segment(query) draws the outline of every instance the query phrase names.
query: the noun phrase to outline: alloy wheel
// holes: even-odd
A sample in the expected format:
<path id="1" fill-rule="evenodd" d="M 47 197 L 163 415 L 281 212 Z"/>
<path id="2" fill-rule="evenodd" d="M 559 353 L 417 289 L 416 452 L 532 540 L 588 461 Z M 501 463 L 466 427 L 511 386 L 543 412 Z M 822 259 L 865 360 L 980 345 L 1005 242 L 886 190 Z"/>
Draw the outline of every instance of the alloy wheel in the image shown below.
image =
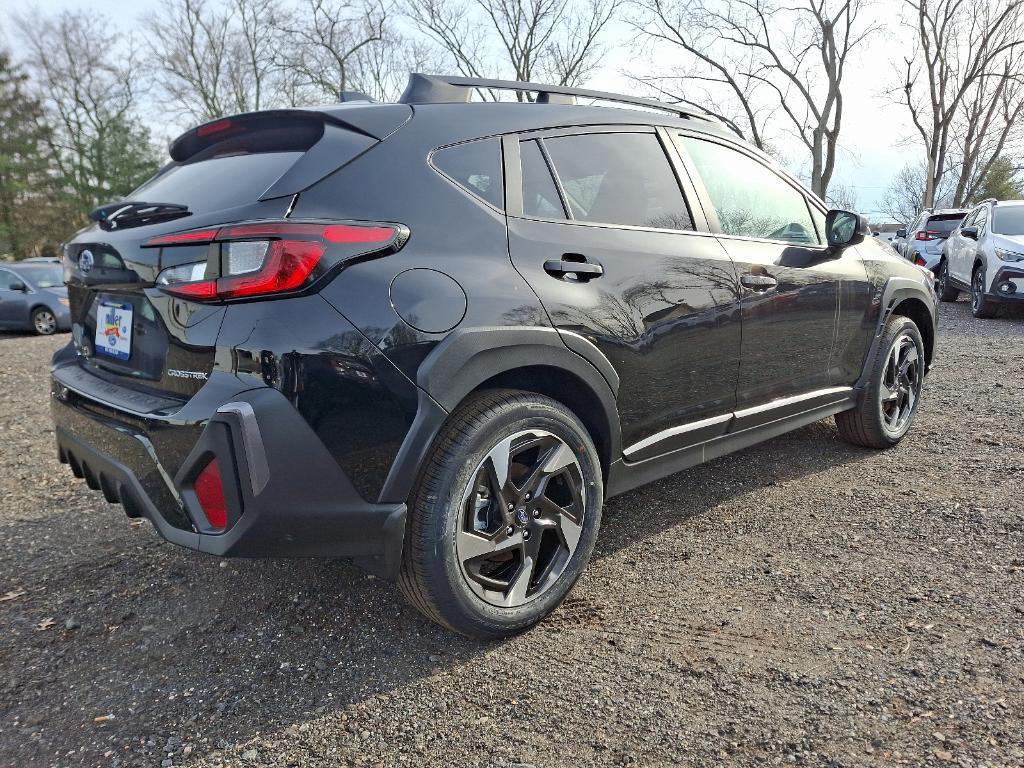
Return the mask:
<path id="1" fill-rule="evenodd" d="M 519 432 L 500 441 L 478 465 L 462 497 L 456 537 L 456 552 L 462 572 L 472 592 L 491 605 L 515 607 L 536 599 L 552 586 L 565 569 L 577 547 L 582 533 L 586 494 L 582 469 L 574 452 L 561 438 L 545 430 L 533 429 Z"/>
<path id="2" fill-rule="evenodd" d="M 47 310 L 41 310 L 36 312 L 33 318 L 33 324 L 36 331 L 42 335 L 49 335 L 54 333 L 56 329 L 56 320 L 53 314 Z"/>
<path id="3" fill-rule="evenodd" d="M 887 430 L 894 435 L 905 431 L 912 417 L 920 396 L 923 381 L 921 359 L 917 344 L 910 334 L 902 333 L 895 341 L 889 352 L 883 373 L 880 389 L 880 403 L 882 420 Z"/>

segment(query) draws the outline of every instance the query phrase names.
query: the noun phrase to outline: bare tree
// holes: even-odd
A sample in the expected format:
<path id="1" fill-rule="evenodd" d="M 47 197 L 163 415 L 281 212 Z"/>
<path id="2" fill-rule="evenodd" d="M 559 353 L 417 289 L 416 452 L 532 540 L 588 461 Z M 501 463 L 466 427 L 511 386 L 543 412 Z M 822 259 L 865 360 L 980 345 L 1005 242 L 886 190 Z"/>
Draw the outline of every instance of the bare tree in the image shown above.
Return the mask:
<path id="1" fill-rule="evenodd" d="M 979 78 L 962 102 L 953 139 L 953 148 L 959 164 L 953 196 L 953 206 L 964 206 L 973 199 L 994 165 L 1008 147 L 1017 143 L 1024 134 L 1024 74 L 1024 47 L 1014 50 L 1006 57 L 1001 71 L 989 76 Z"/>
<path id="2" fill-rule="evenodd" d="M 164 0 L 160 9 L 148 16 L 145 23 L 149 47 L 152 51 L 151 64 L 157 73 L 156 82 L 167 103 L 175 108 L 179 116 L 205 121 L 227 114 L 250 111 L 279 105 L 285 101 L 287 92 L 276 53 L 280 48 L 278 5 L 274 0 L 230 0 L 212 5 L 206 0 Z"/>
<path id="3" fill-rule="evenodd" d="M 843 114 L 843 79 L 849 55 L 875 28 L 862 20 L 865 0 L 796 0 L 787 4 L 770 0 L 636 0 L 642 12 L 634 22 L 640 36 L 685 52 L 683 68 L 670 72 L 663 83 L 675 83 L 671 89 L 660 86 L 661 93 L 677 91 L 680 102 L 698 103 L 764 148 L 766 119 L 779 114 L 810 155 L 810 187 L 820 196 L 825 198 L 835 166 Z M 722 110 L 717 97 L 724 93 L 733 109 Z"/>
<path id="4" fill-rule="evenodd" d="M 122 38 L 108 18 L 94 12 L 66 11 L 54 16 L 23 17 L 17 21 L 25 43 L 25 63 L 31 75 L 38 99 L 43 103 L 51 129 L 47 138 L 59 179 L 55 179 L 79 212 L 84 213 L 99 204 L 124 195 L 157 168 L 156 155 L 147 131 L 138 119 L 140 61 L 131 39 Z"/>
<path id="5" fill-rule="evenodd" d="M 608 25 L 617 16 L 622 0 L 463 0 L 457 3 L 446 0 L 408 0 L 408 14 L 418 28 L 440 46 L 461 74 L 473 77 L 508 76 L 516 80 L 549 80 L 561 85 L 580 85 L 591 75 L 602 53 L 601 37 Z"/>
<path id="6" fill-rule="evenodd" d="M 880 208 L 881 212 L 904 225 L 908 225 L 918 216 L 925 204 L 927 170 L 924 164 L 905 166 L 897 175 L 884 195 Z M 943 180 L 931 207 L 946 207 L 951 205 L 952 195 L 947 175 Z"/>
<path id="7" fill-rule="evenodd" d="M 925 148 L 925 186 L 922 201 L 924 206 L 934 206 L 944 176 L 951 166 L 949 155 L 953 146 L 958 114 L 963 113 L 965 100 L 978 91 L 980 81 L 1002 77 L 1007 57 L 1024 45 L 1024 0 L 993 0 L 981 3 L 969 3 L 964 0 L 903 0 L 911 15 L 908 24 L 914 31 L 916 47 L 912 55 L 904 59 L 904 78 L 897 92 L 901 101 L 909 110 L 913 124 Z"/>

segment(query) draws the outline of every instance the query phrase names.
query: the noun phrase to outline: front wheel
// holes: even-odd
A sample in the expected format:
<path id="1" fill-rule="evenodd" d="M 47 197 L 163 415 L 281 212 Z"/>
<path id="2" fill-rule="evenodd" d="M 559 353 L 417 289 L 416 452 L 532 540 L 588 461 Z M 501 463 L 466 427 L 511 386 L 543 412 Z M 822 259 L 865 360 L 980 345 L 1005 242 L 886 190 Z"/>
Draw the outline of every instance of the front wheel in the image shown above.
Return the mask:
<path id="1" fill-rule="evenodd" d="M 919 330 L 914 322 L 906 317 L 895 315 L 887 321 L 873 364 L 869 381 L 860 395 L 855 409 L 837 414 L 836 421 L 840 436 L 846 441 L 860 446 L 883 449 L 895 446 L 908 431 L 913 421 L 920 400 L 925 370 L 924 346 Z"/>
<path id="2" fill-rule="evenodd" d="M 996 314 L 999 307 L 986 294 L 985 286 L 986 282 L 985 266 L 978 266 L 975 270 L 972 277 L 971 294 L 971 299 L 972 313 L 976 318 L 983 319 L 993 318 Z"/>
<path id="3" fill-rule="evenodd" d="M 591 438 L 579 419 L 562 404 L 548 397 L 515 390 L 489 390 L 473 396 L 452 414 L 437 439 L 412 496 L 399 584 L 407 599 L 424 615 L 460 633 L 480 638 L 497 638 L 519 633 L 543 619 L 560 604 L 588 563 L 599 527 L 603 495 L 601 466 Z"/>
<path id="4" fill-rule="evenodd" d="M 945 302 L 955 302 L 959 297 L 960 291 L 953 286 L 950 280 L 947 261 L 943 260 L 941 264 L 937 282 L 938 286 L 937 291 L 940 301 Z"/>

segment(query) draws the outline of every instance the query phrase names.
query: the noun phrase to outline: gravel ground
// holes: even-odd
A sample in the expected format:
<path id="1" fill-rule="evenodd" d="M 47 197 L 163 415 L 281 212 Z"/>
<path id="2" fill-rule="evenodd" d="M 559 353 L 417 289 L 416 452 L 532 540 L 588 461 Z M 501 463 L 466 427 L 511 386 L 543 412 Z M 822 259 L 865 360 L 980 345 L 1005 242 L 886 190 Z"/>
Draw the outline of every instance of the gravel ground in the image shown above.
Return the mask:
<path id="1" fill-rule="evenodd" d="M 824 422 L 611 500 L 592 565 L 564 606 L 541 627 L 509 642 L 481 643 L 454 636 L 423 620 L 403 602 L 394 586 L 338 561 L 221 561 L 160 543 L 148 523 L 135 525 L 56 463 L 46 407 L 48 356 L 64 339 L 0 336 L 0 766 L 220 766 L 455 765 L 459 766 L 722 765 L 1024 765 L 1024 314 L 977 322 L 964 302 L 942 306 L 940 351 L 916 425 L 900 448 L 880 454 L 839 443 L 833 422 Z"/>

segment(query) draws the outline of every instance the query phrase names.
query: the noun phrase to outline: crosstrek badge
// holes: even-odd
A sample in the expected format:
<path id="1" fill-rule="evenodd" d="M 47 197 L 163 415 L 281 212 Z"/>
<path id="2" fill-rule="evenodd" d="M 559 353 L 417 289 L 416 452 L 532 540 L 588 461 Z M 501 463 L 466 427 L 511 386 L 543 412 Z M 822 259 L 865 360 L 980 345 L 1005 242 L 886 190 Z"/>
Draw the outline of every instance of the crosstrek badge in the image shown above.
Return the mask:
<path id="1" fill-rule="evenodd" d="M 95 343 L 95 349 L 99 353 L 122 360 L 128 360 L 131 352 L 131 343 L 133 308 L 131 304 L 123 303 L 101 302 L 97 309 L 97 317 Z"/>

